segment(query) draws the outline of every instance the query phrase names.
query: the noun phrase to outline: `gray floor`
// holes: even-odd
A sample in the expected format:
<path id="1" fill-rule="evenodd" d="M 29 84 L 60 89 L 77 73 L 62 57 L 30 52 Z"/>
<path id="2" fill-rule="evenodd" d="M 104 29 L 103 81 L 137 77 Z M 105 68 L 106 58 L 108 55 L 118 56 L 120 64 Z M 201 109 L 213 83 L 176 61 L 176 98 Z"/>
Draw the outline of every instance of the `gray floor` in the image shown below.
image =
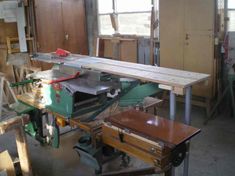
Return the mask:
<path id="1" fill-rule="evenodd" d="M 199 108 L 192 108 L 192 125 L 202 129 L 202 132 L 192 140 L 190 158 L 190 176 L 235 176 L 235 119 L 233 119 L 224 114 L 219 115 L 215 120 L 209 122 L 207 126 L 203 125 L 205 114 L 204 110 Z M 90 176 L 94 175 L 92 169 L 85 165 L 79 163 L 79 159 L 76 153 L 72 148 L 79 136 L 78 133 L 70 133 L 63 136 L 61 142 L 62 143 L 60 149 L 53 149 L 49 147 L 42 147 L 30 137 L 28 137 L 28 141 L 30 150 L 30 155 L 34 172 L 36 176 Z M 7 149 L 12 156 L 17 156 L 13 133 L 8 133 L 8 134 L 0 136 L 0 151 Z M 119 160 L 114 161 L 116 162 L 110 163 L 106 166 L 106 170 L 112 170 L 119 169 Z M 133 159 L 131 162 L 131 167 L 140 167 L 144 164 L 140 161 Z M 183 108 L 180 104 L 177 117 L 182 117 Z M 176 175 L 182 175 L 182 167 L 176 168 Z M 159 114 L 164 115 L 168 114 L 168 109 L 166 108 Z"/>

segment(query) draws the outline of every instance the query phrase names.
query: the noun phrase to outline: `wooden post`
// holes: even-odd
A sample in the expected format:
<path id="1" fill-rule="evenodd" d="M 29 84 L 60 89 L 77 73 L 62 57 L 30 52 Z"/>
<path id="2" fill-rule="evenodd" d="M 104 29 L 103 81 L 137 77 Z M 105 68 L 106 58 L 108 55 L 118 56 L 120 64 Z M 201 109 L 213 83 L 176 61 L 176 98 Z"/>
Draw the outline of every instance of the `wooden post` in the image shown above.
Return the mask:
<path id="1" fill-rule="evenodd" d="M 3 99 L 3 93 L 4 89 L 3 91 L 4 87 L 3 85 L 4 83 L 4 76 L 3 78 L 0 74 L 0 120 L 1 118 L 2 113 Z"/>
<path id="2" fill-rule="evenodd" d="M 23 176 L 32 176 L 33 174 L 31 166 L 31 163 L 29 159 L 29 155 L 27 143 L 26 138 L 25 131 L 24 133 L 23 127 L 18 127 L 20 128 L 15 129 L 15 133 L 17 149 L 19 157 L 20 163 L 21 168 Z"/>
<path id="3" fill-rule="evenodd" d="M 155 12 L 154 5 L 153 7 L 152 5 L 151 14 L 151 18 L 150 33 L 150 64 L 153 65 L 154 65 L 154 52 L 155 48 L 154 41 L 154 34 L 155 30 L 154 26 L 155 18 Z M 151 4 L 153 5 L 153 3 Z"/>

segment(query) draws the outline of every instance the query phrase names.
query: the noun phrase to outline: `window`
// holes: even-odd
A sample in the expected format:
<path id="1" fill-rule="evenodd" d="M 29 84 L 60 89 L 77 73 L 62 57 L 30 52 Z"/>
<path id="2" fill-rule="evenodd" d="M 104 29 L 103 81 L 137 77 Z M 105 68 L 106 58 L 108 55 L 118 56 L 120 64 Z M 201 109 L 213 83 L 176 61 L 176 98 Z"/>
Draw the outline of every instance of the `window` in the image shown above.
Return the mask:
<path id="1" fill-rule="evenodd" d="M 228 0 L 228 15 L 229 19 L 228 26 L 228 31 L 235 31 L 235 1 L 233 0 Z"/>
<path id="2" fill-rule="evenodd" d="M 228 0 L 228 9 L 235 9 L 235 1 L 233 0 Z"/>
<path id="3" fill-rule="evenodd" d="M 151 16 L 152 0 L 98 0 L 98 11 L 99 27 L 99 31 L 100 35 L 111 35 L 116 33 L 131 35 L 149 36 L 150 34 L 150 24 Z M 116 31 L 113 29 L 111 17 L 112 15 L 116 17 L 117 26 Z"/>

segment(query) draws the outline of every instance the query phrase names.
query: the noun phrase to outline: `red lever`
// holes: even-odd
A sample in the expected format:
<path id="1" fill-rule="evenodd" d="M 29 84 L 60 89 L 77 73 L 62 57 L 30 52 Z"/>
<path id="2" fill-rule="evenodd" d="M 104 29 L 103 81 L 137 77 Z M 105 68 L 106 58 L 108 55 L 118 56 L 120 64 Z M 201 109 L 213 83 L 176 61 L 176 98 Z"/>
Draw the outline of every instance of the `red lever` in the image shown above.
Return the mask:
<path id="1" fill-rule="evenodd" d="M 56 55 L 61 57 L 65 57 L 69 56 L 70 52 L 66 50 L 64 50 L 60 48 L 58 48 L 55 53 Z"/>

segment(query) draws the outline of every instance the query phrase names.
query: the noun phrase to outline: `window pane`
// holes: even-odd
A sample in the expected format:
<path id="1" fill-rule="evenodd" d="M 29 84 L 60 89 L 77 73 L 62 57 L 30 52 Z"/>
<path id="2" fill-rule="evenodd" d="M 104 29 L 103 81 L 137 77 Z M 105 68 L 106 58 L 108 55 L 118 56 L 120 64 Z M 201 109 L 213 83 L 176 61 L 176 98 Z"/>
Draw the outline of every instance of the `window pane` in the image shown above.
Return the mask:
<path id="1" fill-rule="evenodd" d="M 113 11 L 113 9 L 112 0 L 98 0 L 98 9 L 99 13 L 112 13 Z"/>
<path id="2" fill-rule="evenodd" d="M 112 27 L 111 20 L 109 15 L 100 15 L 99 18 L 99 26 L 100 34 L 103 35 L 110 35 L 114 34 L 114 29 Z"/>
<path id="3" fill-rule="evenodd" d="M 228 31 L 235 31 L 235 11 L 228 11 L 229 22 L 228 23 Z"/>
<path id="4" fill-rule="evenodd" d="M 117 0 L 117 12 L 125 12 L 142 11 L 150 11 L 151 9 L 151 0 Z"/>
<path id="5" fill-rule="evenodd" d="M 228 8 L 230 8 L 231 10 L 231 8 L 235 9 L 235 0 L 228 0 Z"/>
<path id="6" fill-rule="evenodd" d="M 135 13 L 133 14 L 119 14 L 119 32 L 122 34 L 131 34 L 142 35 L 149 36 L 150 34 L 150 13 Z"/>

